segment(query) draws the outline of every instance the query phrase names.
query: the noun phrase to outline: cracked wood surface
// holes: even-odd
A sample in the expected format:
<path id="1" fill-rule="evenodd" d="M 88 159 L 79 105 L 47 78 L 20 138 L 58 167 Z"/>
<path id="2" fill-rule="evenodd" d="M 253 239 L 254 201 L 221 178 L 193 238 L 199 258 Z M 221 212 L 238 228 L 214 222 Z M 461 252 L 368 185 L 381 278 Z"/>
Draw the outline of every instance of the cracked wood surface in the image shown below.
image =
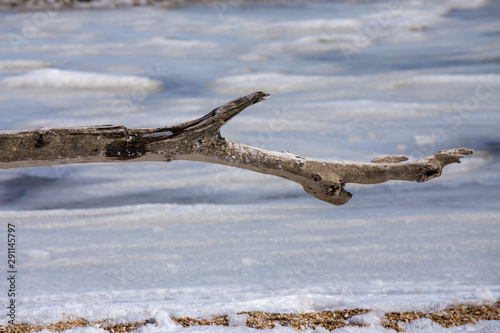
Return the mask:
<path id="1" fill-rule="evenodd" d="M 328 161 L 317 160 L 285 152 L 271 151 L 228 140 L 220 135 L 220 128 L 247 107 L 267 99 L 270 95 L 262 92 L 256 92 L 233 100 L 213 110 L 199 119 L 173 126 L 150 129 L 130 129 L 123 126 L 106 125 L 89 127 L 52 129 L 44 128 L 28 131 L 0 131 L 0 169 L 6 169 L 81 163 L 104 162 L 157 161 L 189 160 L 220 164 L 277 176 L 299 183 L 305 191 L 319 199 L 335 205 L 343 205 L 353 196 L 343 188 L 347 183 L 374 184 L 385 182 L 389 180 L 401 180 L 423 182 L 439 176 L 446 165 L 453 163 L 460 163 L 460 159 L 469 154 L 473 154 L 473 150 L 464 148 L 444 150 L 413 161 L 402 155 L 381 157 L 366 163 L 340 160 Z"/>

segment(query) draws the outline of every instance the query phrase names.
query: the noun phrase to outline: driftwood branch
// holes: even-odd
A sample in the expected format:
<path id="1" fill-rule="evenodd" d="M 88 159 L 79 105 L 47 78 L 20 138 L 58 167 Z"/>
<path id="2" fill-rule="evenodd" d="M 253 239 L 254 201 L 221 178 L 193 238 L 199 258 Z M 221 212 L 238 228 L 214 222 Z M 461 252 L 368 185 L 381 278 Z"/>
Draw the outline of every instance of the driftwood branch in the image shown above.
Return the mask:
<path id="1" fill-rule="evenodd" d="M 389 180 L 401 180 L 423 182 L 439 176 L 446 165 L 459 162 L 465 155 L 472 154 L 473 150 L 462 148 L 441 151 L 411 162 L 404 156 L 389 156 L 375 159 L 368 163 L 345 161 L 321 161 L 284 152 L 270 151 L 227 140 L 220 135 L 220 128 L 245 108 L 268 98 L 268 93 L 256 92 L 249 95 L 241 97 L 215 109 L 201 118 L 179 125 L 154 129 L 130 129 L 123 126 L 103 126 L 53 129 L 45 128 L 29 131 L 0 131 L 0 169 L 5 169 L 80 163 L 109 162 L 192 160 L 226 165 L 281 177 L 299 183 L 306 192 L 321 200 L 337 205 L 343 205 L 353 196 L 343 188 L 347 183 L 374 184 L 385 182 Z"/>

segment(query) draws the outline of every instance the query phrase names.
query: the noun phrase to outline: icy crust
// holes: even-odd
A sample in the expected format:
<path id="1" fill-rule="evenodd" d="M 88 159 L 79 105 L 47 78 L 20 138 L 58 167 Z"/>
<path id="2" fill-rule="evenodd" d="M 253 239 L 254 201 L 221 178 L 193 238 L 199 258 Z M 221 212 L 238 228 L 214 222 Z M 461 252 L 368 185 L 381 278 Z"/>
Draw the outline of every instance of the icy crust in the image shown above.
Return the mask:
<path id="1" fill-rule="evenodd" d="M 440 86 L 449 85 L 469 87 L 474 88 L 479 85 L 483 86 L 484 93 L 492 94 L 500 88 L 500 75 L 491 73 L 481 74 L 469 74 L 465 75 L 457 74 L 443 74 L 439 75 L 425 74 L 415 75 L 411 72 L 406 73 L 403 79 L 401 79 L 401 73 L 388 74 L 375 76 L 350 76 L 344 75 L 340 76 L 328 75 L 305 75 L 282 73 L 263 72 L 259 73 L 244 74 L 224 77 L 214 80 L 208 84 L 208 88 L 218 93 L 231 94 L 240 94 L 246 91 L 258 90 L 259 87 L 266 87 L 266 91 L 281 93 L 304 91 L 312 91 L 327 87 L 342 90 L 347 86 L 355 86 L 360 88 L 382 90 L 393 90 L 407 88 Z"/>
<path id="2" fill-rule="evenodd" d="M 19 322 L 27 322 L 35 324 L 48 324 L 75 318 L 82 318 L 94 322 L 107 320 L 116 324 L 143 322 L 152 318 L 158 324 L 148 329 L 172 332 L 182 329 L 172 321 L 172 317 L 187 317 L 208 319 L 218 316 L 226 315 L 230 318 L 229 327 L 205 327 L 209 331 L 230 331 L 230 327 L 238 326 L 242 329 L 245 325 L 245 316 L 237 313 L 252 311 L 258 311 L 278 313 L 306 313 L 354 308 L 371 309 L 368 313 L 351 317 L 346 323 L 366 326 L 359 329 L 360 333 L 369 328 L 377 332 L 389 332 L 380 325 L 385 312 L 396 311 L 438 312 L 457 305 L 479 305 L 491 303 L 491 297 L 478 294 L 471 297 L 449 297 L 444 294 L 428 295 L 411 294 L 394 296 L 388 288 L 383 297 L 379 294 L 364 296 L 341 294 L 331 296 L 332 290 L 323 290 L 316 288 L 275 291 L 275 294 L 286 294 L 286 296 L 271 296 L 264 290 L 241 288 L 186 288 L 177 290 L 172 289 L 96 292 L 81 294 L 70 294 L 43 296 L 32 299 L 25 298 L 19 300 Z M 458 331 L 454 328 L 446 329 L 428 319 L 422 319 L 403 325 L 407 332 L 413 332 L 414 328 L 428 329 L 433 327 L 444 332 L 488 332 L 484 327 L 500 329 L 500 321 L 490 321 L 464 326 Z M 381 307 L 380 299 L 385 299 L 386 304 Z M 92 327 L 84 329 L 85 333 L 91 332 Z M 2 318 L 0 325 L 7 324 Z M 279 331 L 279 327 L 272 331 Z"/>
<path id="3" fill-rule="evenodd" d="M 53 68 L 35 70 L 21 75 L 7 77 L 0 81 L 0 86 L 12 88 L 19 87 L 46 88 L 90 89 L 127 89 L 140 88 L 146 91 L 154 91 L 159 89 L 164 85 L 156 80 L 134 76 L 130 76 L 116 75 L 57 69 Z"/>
<path id="4" fill-rule="evenodd" d="M 200 40 L 189 40 L 161 37 L 155 37 L 140 44 L 138 47 L 154 48 L 159 54 L 163 54 L 166 56 L 182 56 L 199 54 L 201 49 L 204 55 L 211 54 L 222 51 L 223 46 L 217 43 Z"/>
<path id="5" fill-rule="evenodd" d="M 474 86 L 479 84 L 484 87 L 485 92 L 493 92 L 500 87 L 500 74 L 486 73 L 488 74 L 478 74 L 456 75 L 451 74 L 431 75 L 421 75 L 411 76 L 406 79 L 387 84 L 387 87 L 395 89 L 419 86 L 457 85 L 465 85 Z"/>
<path id="6" fill-rule="evenodd" d="M 295 204 L 251 205 L 138 205 L 99 209 L 71 209 L 0 212 L 0 220 L 24 227 L 24 249 L 18 254 L 23 257 L 22 271 L 35 273 L 44 283 L 33 285 L 27 280 L 23 286 L 24 294 L 18 298 L 19 320 L 44 324 L 76 317 L 96 321 L 110 319 L 120 323 L 142 321 L 153 317 L 159 322 L 166 320 L 158 329 L 169 329 L 170 318 L 184 316 L 207 318 L 222 315 L 233 315 L 240 311 L 258 311 L 295 313 L 352 308 L 363 308 L 378 311 L 439 311 L 451 306 L 464 304 L 477 305 L 495 303 L 500 296 L 499 286 L 472 282 L 484 278 L 494 261 L 493 254 L 497 242 L 484 236 L 487 229 L 493 238 L 498 212 L 466 214 L 452 213 L 408 214 L 402 217 L 365 217 L 337 218 L 322 207 L 308 206 L 304 202 Z M 456 263 L 448 268 L 442 281 L 429 277 L 443 261 Z M 376 317 L 372 315 L 352 320 L 376 325 Z M 472 264 L 462 262 L 462 255 L 480 258 Z M 477 239 L 463 239 L 468 230 L 475 230 Z M 203 284 L 207 276 L 216 274 L 211 287 Z M 35 235 L 50 235 L 56 229 L 59 237 L 45 239 Z M 476 265 L 483 265 L 479 277 L 472 271 Z M 390 277 L 380 277 L 382 268 L 390 273 Z M 191 287 L 178 287 L 188 281 Z"/>
<path id="7" fill-rule="evenodd" d="M 372 309 L 376 312 L 352 319 L 371 326 L 342 328 L 336 332 L 391 332 L 378 326 L 379 311 L 435 311 L 459 304 L 486 304 L 498 301 L 499 202 L 498 151 L 498 44 L 494 40 L 500 25 L 486 14 L 483 20 L 466 18 L 464 31 L 455 15 L 477 15 L 477 11 L 452 13 L 454 9 L 475 8 L 486 1 L 421 1 L 405 1 L 380 33 L 361 46 L 354 41 L 388 2 L 354 3 L 337 12 L 329 7 L 321 12 L 298 6 L 286 19 L 270 10 L 254 12 L 248 2 L 222 1 L 223 7 L 208 6 L 205 22 L 190 6 L 176 11 L 143 9 L 82 12 L 63 9 L 26 44 L 20 44 L 16 55 L 5 36 L 3 50 L 10 59 L 1 61 L 3 129 L 108 124 L 153 128 L 183 122 L 230 98 L 260 89 L 273 93 L 273 99 L 238 116 L 224 130 L 224 135 L 255 146 L 324 159 L 341 158 L 366 161 L 390 154 L 404 154 L 412 158 L 458 145 L 478 149 L 476 155 L 448 168 L 441 178 L 425 184 L 388 183 L 374 187 L 352 186 L 357 195 L 353 205 L 333 208 L 309 198 L 299 186 L 287 181 L 259 174 L 191 162 L 71 166 L 16 170 L 0 173 L 0 221 L 19 225 L 21 272 L 18 319 L 46 324 L 73 316 L 96 320 L 110 319 L 125 323 L 153 318 L 160 324 L 144 326 L 140 332 L 256 332 L 242 325 L 236 311 L 305 312 L 359 307 Z M 123 116 L 111 107 L 109 97 L 98 99 L 100 89 L 128 89 L 144 82 L 140 76 L 120 84 L 120 77 L 102 73 L 142 73 L 156 82 L 163 72 L 138 69 L 151 63 L 165 65 L 169 87 L 159 99 L 134 100 L 130 95 L 117 100 L 142 111 Z M 486 322 L 446 329 L 423 318 L 405 326 L 407 332 L 500 332 L 500 322 Z M 178 315 L 205 318 L 228 314 L 239 327 L 181 327 L 170 320 Z M 25 19 L 32 20 L 34 13 L 3 13 L 3 26 L 22 36 Z M 88 63 L 95 73 L 44 68 Z M 38 1 L 0 1 L 44 12 Z M 94 1 L 75 6 L 112 6 L 133 1 Z M 64 84 L 72 89 L 53 89 L 65 75 L 73 78 Z M 102 332 L 100 328 L 80 328 L 71 332 Z M 350 64 L 344 57 L 342 46 L 353 52 Z M 275 332 L 298 332 L 288 327 L 275 327 Z M 122 57 L 123 63 L 114 64 L 108 57 Z M 108 35 L 98 38 L 101 26 L 107 29 Z M 0 304 L 6 304 L 6 294 L 1 294 Z M 478 99 L 477 109 L 467 104 Z M 446 137 L 434 133 L 442 128 Z"/>
<path id="8" fill-rule="evenodd" d="M 0 71 L 8 71 L 29 70 L 38 69 L 42 68 L 51 67 L 51 64 L 46 62 L 35 60 L 0 60 Z"/>

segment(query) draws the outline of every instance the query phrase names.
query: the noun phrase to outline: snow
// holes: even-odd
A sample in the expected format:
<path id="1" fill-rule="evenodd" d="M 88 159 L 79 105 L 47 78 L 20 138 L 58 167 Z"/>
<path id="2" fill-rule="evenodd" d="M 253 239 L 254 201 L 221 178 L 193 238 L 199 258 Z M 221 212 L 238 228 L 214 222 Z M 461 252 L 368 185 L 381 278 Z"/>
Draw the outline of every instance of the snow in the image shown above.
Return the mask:
<path id="1" fill-rule="evenodd" d="M 327 160 L 369 161 L 380 156 L 403 154 L 416 159 L 443 149 L 462 147 L 475 149 L 475 154 L 445 168 L 442 176 L 427 183 L 392 182 L 371 186 L 350 184 L 345 188 L 355 195 L 348 204 L 336 208 L 307 195 L 299 184 L 275 177 L 208 163 L 184 162 L 110 163 L 4 170 L 0 171 L 0 222 L 15 224 L 18 238 L 18 322 L 49 323 L 76 317 L 121 323 L 154 319 L 159 324 L 142 327 L 139 332 L 255 332 L 243 326 L 246 318 L 240 311 L 307 312 L 360 307 L 372 312 L 349 319 L 365 327 L 345 327 L 334 332 L 391 332 L 379 325 L 385 311 L 439 311 L 451 306 L 493 304 L 500 298 L 500 233 L 499 83 L 498 2 L 445 0 L 440 2 L 404 1 L 379 34 L 371 35 L 367 44 L 356 44 L 355 38 L 388 6 L 385 2 L 228 3 L 223 15 L 213 4 L 192 4 L 169 11 L 150 7 L 60 11 L 15 51 L 8 38 L 0 39 L 0 130 L 112 124 L 138 128 L 158 128 L 195 119 L 236 97 L 256 91 L 272 93 L 269 99 L 245 110 L 222 128 L 222 134 L 231 140 L 279 152 Z M 423 318 L 405 326 L 407 332 L 499 332 L 500 322 L 490 321 L 446 329 Z M 0 32 L 22 34 L 24 24 L 33 20 L 33 11 L 0 12 Z M 183 327 L 171 321 L 172 316 L 209 317 L 228 314 L 231 327 Z M 297 332 L 290 327 L 276 327 L 270 332 Z M 91 327 L 71 330 L 85 333 L 104 330 Z M 6 293 L 1 292 L 0 306 L 7 303 Z M 169 136 L 166 130 L 149 136 Z M 1 312 L 0 325 L 8 318 Z"/>
<path id="2" fill-rule="evenodd" d="M 262 33 L 264 38 L 271 38 L 277 34 L 293 35 L 300 34 L 330 33 L 346 31 L 350 32 L 361 27 L 359 20 L 349 19 L 332 19 L 328 20 L 324 19 L 316 19 L 308 20 L 306 19 L 299 22 L 295 21 L 284 21 L 268 24 L 265 26 L 256 26 L 249 30 L 253 33 Z"/>
<path id="3" fill-rule="evenodd" d="M 145 47 L 153 47 L 157 46 L 160 51 L 161 52 L 166 55 L 177 56 L 184 56 L 188 54 L 199 53 L 201 49 L 203 53 L 209 52 L 221 51 L 219 45 L 215 43 L 211 42 L 207 42 L 198 40 L 186 40 L 171 38 L 157 37 L 147 41 L 142 45 Z"/>
<path id="4" fill-rule="evenodd" d="M 32 60 L 19 60 L 3 61 L 4 60 L 0 61 L 0 70 L 4 71 L 19 70 L 35 69 L 42 68 L 50 67 L 51 65 L 48 63 L 42 61 Z"/>
<path id="5" fill-rule="evenodd" d="M 424 75 L 416 76 L 394 83 L 394 88 L 400 88 L 407 85 L 415 85 L 426 86 L 447 84 L 460 85 L 467 84 L 475 86 L 479 85 L 483 85 L 485 89 L 491 93 L 500 88 L 500 75 L 496 74 L 469 74 L 465 75 Z"/>
<path id="6" fill-rule="evenodd" d="M 4 79 L 0 81 L 0 85 L 6 86 L 11 88 L 18 87 L 54 88 L 85 89 L 128 89 L 132 88 L 150 91 L 160 89 L 163 85 L 161 82 L 145 78 L 130 76 L 123 76 L 94 73 L 89 73 L 77 71 L 65 70 L 52 68 L 48 69 L 40 69 L 32 71 L 22 75 L 12 76 Z"/>
<path id="7" fill-rule="evenodd" d="M 383 314 L 378 314 L 375 312 L 368 312 L 368 313 L 361 315 L 357 315 L 352 317 L 347 320 L 349 323 L 354 324 L 365 326 L 380 326 L 382 320 Z"/>

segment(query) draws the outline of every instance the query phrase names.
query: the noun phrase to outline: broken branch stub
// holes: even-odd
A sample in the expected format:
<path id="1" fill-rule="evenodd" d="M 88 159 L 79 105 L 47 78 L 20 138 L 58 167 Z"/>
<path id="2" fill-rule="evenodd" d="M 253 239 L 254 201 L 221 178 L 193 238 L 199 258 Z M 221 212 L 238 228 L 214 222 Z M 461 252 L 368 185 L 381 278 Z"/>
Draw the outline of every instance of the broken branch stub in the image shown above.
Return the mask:
<path id="1" fill-rule="evenodd" d="M 343 205 L 353 196 L 343 188 L 347 183 L 374 184 L 385 182 L 389 180 L 402 180 L 423 182 L 439 176 L 446 165 L 453 163 L 460 163 L 460 159 L 469 154 L 473 154 L 473 149 L 459 148 L 441 151 L 413 161 L 402 155 L 377 158 L 367 163 L 338 160 L 334 161 L 321 161 L 284 152 L 271 151 L 228 140 L 220 135 L 220 128 L 239 113 L 249 106 L 267 99 L 270 95 L 262 92 L 256 92 L 246 96 L 240 97 L 213 110 L 201 118 L 174 126 L 151 129 L 130 129 L 123 126 L 113 126 L 109 125 L 89 127 L 49 129 L 45 128 L 29 131 L 0 131 L 0 169 L 4 169 L 80 163 L 103 162 L 156 161 L 189 160 L 220 164 L 277 176 L 299 183 L 306 192 L 321 200 L 337 205 Z"/>

